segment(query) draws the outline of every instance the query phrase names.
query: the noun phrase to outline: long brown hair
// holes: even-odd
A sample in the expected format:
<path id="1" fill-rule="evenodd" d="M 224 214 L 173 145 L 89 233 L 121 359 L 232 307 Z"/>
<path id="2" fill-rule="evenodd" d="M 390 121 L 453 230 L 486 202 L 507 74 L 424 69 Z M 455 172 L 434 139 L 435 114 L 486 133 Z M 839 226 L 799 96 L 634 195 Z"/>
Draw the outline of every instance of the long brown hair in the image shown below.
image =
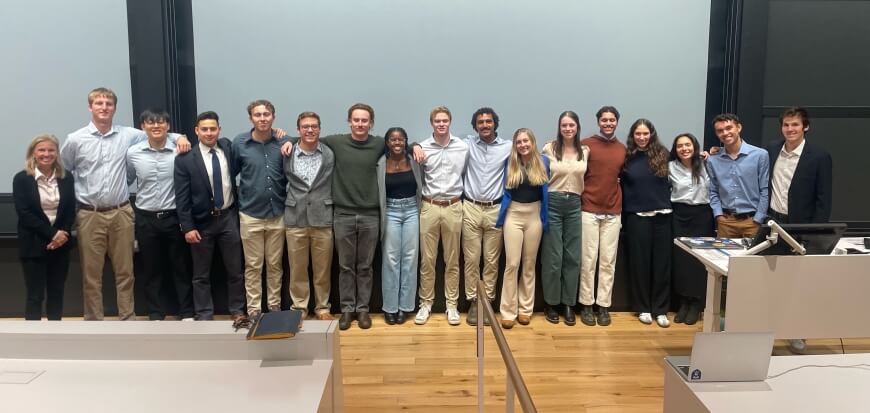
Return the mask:
<path id="1" fill-rule="evenodd" d="M 577 132 L 573 140 L 573 145 L 577 153 L 577 160 L 581 162 L 584 158 L 584 154 L 581 147 L 580 140 L 580 135 L 581 127 L 578 115 L 574 112 L 569 110 L 561 113 L 558 118 L 556 139 L 553 145 L 553 153 L 557 160 L 557 161 L 561 161 L 563 152 L 564 138 L 561 133 L 561 121 L 563 117 L 568 117 L 574 121 L 577 125 Z"/>
<path id="2" fill-rule="evenodd" d="M 659 141 L 655 127 L 650 120 L 642 118 L 637 120 L 631 125 L 627 141 L 626 152 L 626 159 L 630 158 L 640 150 L 635 142 L 634 135 L 637 128 L 642 125 L 647 127 L 650 132 L 650 136 L 646 151 L 649 165 L 656 176 L 660 177 L 664 177 L 668 176 L 668 171 L 669 151 Z"/>
<path id="3" fill-rule="evenodd" d="M 522 183 L 524 176 L 528 178 L 529 185 L 537 186 L 545 184 L 549 179 L 539 152 L 537 146 L 536 138 L 531 130 L 527 128 L 521 128 L 516 130 L 513 136 L 511 153 L 508 160 L 506 188 L 516 188 Z M 517 137 L 522 133 L 526 133 L 531 142 L 530 160 L 528 164 L 523 164 L 521 157 L 516 148 L 516 143 Z"/>
<path id="4" fill-rule="evenodd" d="M 37 145 L 44 142 L 50 142 L 54 144 L 57 152 L 57 157 L 52 167 L 54 176 L 57 179 L 62 179 L 65 175 L 65 171 L 60 158 L 60 147 L 58 139 L 54 135 L 48 134 L 43 134 L 35 137 L 27 148 L 25 162 L 25 170 L 28 175 L 35 176 L 35 172 L 37 169 L 37 161 L 34 153 Z"/>
<path id="5" fill-rule="evenodd" d="M 679 163 L 681 161 L 678 155 L 677 146 L 679 139 L 684 137 L 690 139 L 693 146 L 693 152 L 690 158 L 692 177 L 695 184 L 700 183 L 703 167 L 704 169 L 704 162 L 700 156 L 700 148 L 699 143 L 696 137 L 689 132 L 680 134 L 674 139 L 670 155 L 670 159 Z"/>

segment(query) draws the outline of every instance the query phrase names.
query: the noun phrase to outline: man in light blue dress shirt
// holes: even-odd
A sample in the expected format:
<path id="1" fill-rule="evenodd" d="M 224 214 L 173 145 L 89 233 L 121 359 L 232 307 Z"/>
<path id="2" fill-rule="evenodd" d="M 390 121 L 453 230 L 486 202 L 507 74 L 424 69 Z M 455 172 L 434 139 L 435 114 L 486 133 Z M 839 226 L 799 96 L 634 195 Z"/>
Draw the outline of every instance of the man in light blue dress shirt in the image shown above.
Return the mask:
<path id="1" fill-rule="evenodd" d="M 135 320 L 134 306 L 133 243 L 134 238 L 133 213 L 129 200 L 126 165 L 126 153 L 129 147 L 148 138 L 138 129 L 112 124 L 118 98 L 112 90 L 100 87 L 91 91 L 87 97 L 92 118 L 88 125 L 69 134 L 61 149 L 60 155 L 65 167 L 74 175 L 77 206 L 78 245 L 82 267 L 84 320 L 102 320 L 104 316 L 102 293 L 103 264 L 108 253 L 115 275 L 119 320 Z M 170 140 L 175 141 L 179 152 L 190 151 L 189 141 L 184 137 L 169 136 Z"/>
<path id="2" fill-rule="evenodd" d="M 176 314 L 180 320 L 192 321 L 194 316 L 191 274 L 187 264 L 190 250 L 180 230 L 176 208 L 174 182 L 175 144 L 167 139 L 167 133 L 170 127 L 169 116 L 164 110 L 147 109 L 140 116 L 140 126 L 149 139 L 134 145 L 127 150 L 127 162 L 128 184 L 136 182 L 138 188 L 135 203 L 135 234 L 142 263 L 146 305 L 150 320 L 164 320 L 166 312 L 161 306 L 161 290 L 163 275 L 168 272 L 174 282 L 178 308 Z"/>
<path id="3" fill-rule="evenodd" d="M 754 237 L 766 216 L 769 202 L 769 158 L 767 152 L 742 140 L 740 134 L 742 127 L 738 117 L 733 114 L 727 113 L 716 116 L 712 122 L 716 134 L 724 146 L 724 150 L 708 158 L 707 168 L 710 179 L 710 204 L 716 221 L 718 236 L 727 238 Z"/>

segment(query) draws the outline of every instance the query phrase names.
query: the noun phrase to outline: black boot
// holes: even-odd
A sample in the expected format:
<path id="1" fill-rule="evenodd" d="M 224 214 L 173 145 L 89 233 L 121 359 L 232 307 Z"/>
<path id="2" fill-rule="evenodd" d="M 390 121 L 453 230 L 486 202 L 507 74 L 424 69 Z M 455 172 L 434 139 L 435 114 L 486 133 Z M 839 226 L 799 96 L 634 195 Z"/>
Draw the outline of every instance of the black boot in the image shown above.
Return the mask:
<path id="1" fill-rule="evenodd" d="M 583 305 L 580 314 L 580 318 L 582 323 L 588 326 L 596 326 L 596 321 L 595 316 L 592 310 L 592 305 Z"/>
<path id="2" fill-rule="evenodd" d="M 681 304 L 679 310 L 674 318 L 674 323 L 683 323 L 687 315 L 689 310 L 689 306 L 690 298 L 688 297 L 681 297 Z"/>
<path id="3" fill-rule="evenodd" d="M 351 325 L 351 324 L 355 317 L 355 314 L 352 312 L 343 312 L 339 320 L 339 326 L 340 330 L 347 330 Z"/>
<path id="4" fill-rule="evenodd" d="M 478 321 L 477 301 L 475 299 L 471 300 L 466 319 L 468 325 L 476 326 Z"/>
<path id="5" fill-rule="evenodd" d="M 607 326 L 611 324 L 611 318 L 609 314 L 609 307 L 599 307 L 599 311 L 596 318 L 598 326 Z"/>
<path id="6" fill-rule="evenodd" d="M 696 324 L 699 319 L 704 307 L 704 301 L 700 299 L 696 298 L 692 298 L 689 304 L 689 306 L 684 322 L 687 325 L 692 325 Z"/>
<path id="7" fill-rule="evenodd" d="M 565 309 L 564 314 L 565 321 L 565 324 L 569 326 L 573 326 L 576 324 L 576 320 L 573 306 L 567 305 L 564 306 Z"/>
<path id="8" fill-rule="evenodd" d="M 554 324 L 558 324 L 559 322 L 559 315 L 555 308 L 553 306 L 547 305 L 545 307 L 545 319 L 549 322 Z"/>

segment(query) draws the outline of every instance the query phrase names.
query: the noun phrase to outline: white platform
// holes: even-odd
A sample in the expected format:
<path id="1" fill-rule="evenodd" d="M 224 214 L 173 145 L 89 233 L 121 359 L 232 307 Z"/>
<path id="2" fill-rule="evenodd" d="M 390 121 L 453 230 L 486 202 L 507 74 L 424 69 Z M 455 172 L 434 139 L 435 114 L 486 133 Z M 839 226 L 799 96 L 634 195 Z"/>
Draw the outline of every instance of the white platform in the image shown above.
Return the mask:
<path id="1" fill-rule="evenodd" d="M 336 321 L 305 321 L 302 331 L 290 340 L 246 341 L 244 329 L 233 333 L 230 321 L 184 322 L 88 322 L 78 321 L 46 322 L 0 321 L 0 411 L 55 412 L 193 412 L 200 411 L 343 412 L 343 401 L 340 348 Z M 39 375 L 27 384 L 4 384 L 4 379 L 21 379 L 28 371 Z"/>

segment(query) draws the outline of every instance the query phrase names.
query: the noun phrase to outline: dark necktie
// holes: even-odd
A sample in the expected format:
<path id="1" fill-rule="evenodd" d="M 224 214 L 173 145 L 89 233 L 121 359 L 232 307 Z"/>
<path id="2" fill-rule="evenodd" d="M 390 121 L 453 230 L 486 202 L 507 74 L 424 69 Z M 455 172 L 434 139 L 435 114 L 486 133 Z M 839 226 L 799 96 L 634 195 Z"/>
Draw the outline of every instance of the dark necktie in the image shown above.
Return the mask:
<path id="1" fill-rule="evenodd" d="M 224 202 L 222 183 L 221 168 L 218 156 L 214 148 L 209 151 L 211 155 L 212 169 L 213 182 L 212 182 L 214 198 L 214 205 L 216 209 L 222 209 Z"/>

